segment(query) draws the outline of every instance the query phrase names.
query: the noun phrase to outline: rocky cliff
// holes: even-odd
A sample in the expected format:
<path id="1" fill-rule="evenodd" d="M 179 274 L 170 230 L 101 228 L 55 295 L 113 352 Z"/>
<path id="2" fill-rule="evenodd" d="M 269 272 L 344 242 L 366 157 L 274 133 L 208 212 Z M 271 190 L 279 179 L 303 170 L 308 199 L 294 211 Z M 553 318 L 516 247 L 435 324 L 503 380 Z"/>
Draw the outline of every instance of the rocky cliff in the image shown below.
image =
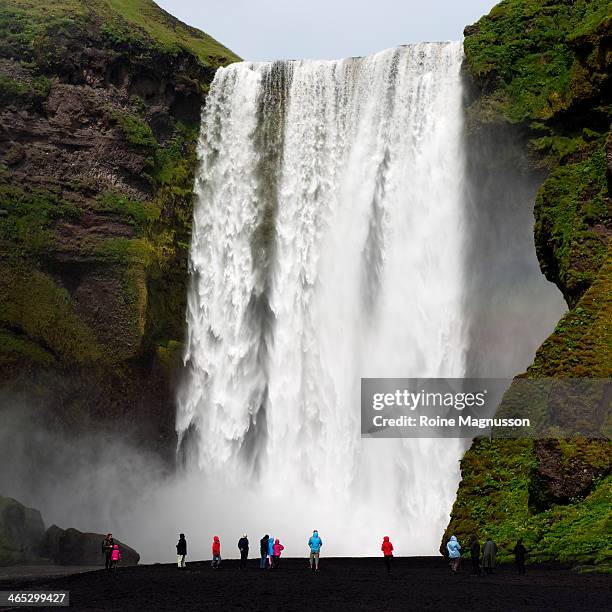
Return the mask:
<path id="1" fill-rule="evenodd" d="M 612 151 L 610 77 L 612 66 L 612 12 L 608 1 L 505 0 L 474 25 L 465 28 L 465 73 L 473 91 L 468 110 L 469 139 L 512 132 L 527 158 L 525 172 L 545 177 L 536 196 L 534 236 L 542 273 L 560 288 L 570 309 L 537 352 L 533 363 L 521 377 L 610 378 L 612 371 L 612 260 L 610 248 L 611 220 Z M 462 479 L 444 540 L 453 533 L 466 542 L 471 533 L 492 536 L 501 547 L 501 557 L 507 559 L 517 538 L 523 537 L 532 560 L 554 559 L 605 562 L 612 558 L 608 535 L 612 497 L 612 449 L 609 441 L 577 438 L 539 440 L 475 440 L 461 462 Z M 509 155 L 505 163 L 514 163 Z"/>
<path id="2" fill-rule="evenodd" d="M 26 507 L 14 499 L 0 496 L 0 566 L 20 564 L 44 564 L 52 563 L 60 565 L 104 565 L 105 560 L 101 545 L 105 537 L 101 534 L 82 532 L 73 528 L 63 529 L 54 524 L 46 530 L 40 512 L 36 509 Z M 141 557 L 136 551 L 115 538 L 114 542 L 119 545 L 122 557 L 122 565 L 137 565 Z"/>
<path id="3" fill-rule="evenodd" d="M 3 406 L 21 402 L 40 407 L 40 420 L 48 427 L 92 428 L 98 426 L 132 432 L 138 440 L 169 450 L 173 440 L 173 387 L 184 331 L 186 257 L 190 230 L 195 152 L 201 105 L 216 68 L 239 58 L 201 31 L 184 25 L 148 0 L 0 0 L 0 384 Z"/>

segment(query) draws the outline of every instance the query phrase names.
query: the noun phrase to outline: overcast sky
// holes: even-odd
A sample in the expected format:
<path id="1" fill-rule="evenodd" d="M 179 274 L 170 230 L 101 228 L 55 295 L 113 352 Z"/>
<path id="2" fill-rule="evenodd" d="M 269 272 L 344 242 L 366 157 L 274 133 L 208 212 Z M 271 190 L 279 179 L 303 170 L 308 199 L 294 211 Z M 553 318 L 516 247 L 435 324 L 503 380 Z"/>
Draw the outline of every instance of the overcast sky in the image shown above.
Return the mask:
<path id="1" fill-rule="evenodd" d="M 404 43 L 428 41 L 461 40 L 464 26 L 472 23 L 498 3 L 494 0 L 189 0 L 155 0 L 159 5 L 183 21 L 203 30 L 217 39 L 244 59 L 256 61 L 279 59 L 334 59 L 343 57 L 365 55 Z"/>

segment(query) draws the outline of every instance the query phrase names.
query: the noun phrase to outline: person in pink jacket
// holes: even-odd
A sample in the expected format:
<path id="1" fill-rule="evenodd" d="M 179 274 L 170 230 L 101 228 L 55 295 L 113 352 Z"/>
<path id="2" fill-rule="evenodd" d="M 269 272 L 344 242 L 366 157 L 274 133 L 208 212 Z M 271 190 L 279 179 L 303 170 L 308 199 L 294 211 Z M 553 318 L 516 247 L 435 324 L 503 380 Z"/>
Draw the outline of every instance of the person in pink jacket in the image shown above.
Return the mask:
<path id="1" fill-rule="evenodd" d="M 114 573 L 116 573 L 117 567 L 118 564 L 121 558 L 121 555 L 118 544 L 114 544 L 111 554 L 111 567 Z"/>
<path id="2" fill-rule="evenodd" d="M 281 554 L 282 550 L 284 550 L 284 546 L 280 543 L 279 539 L 276 539 L 273 546 L 273 568 L 276 569 L 278 568 Z"/>

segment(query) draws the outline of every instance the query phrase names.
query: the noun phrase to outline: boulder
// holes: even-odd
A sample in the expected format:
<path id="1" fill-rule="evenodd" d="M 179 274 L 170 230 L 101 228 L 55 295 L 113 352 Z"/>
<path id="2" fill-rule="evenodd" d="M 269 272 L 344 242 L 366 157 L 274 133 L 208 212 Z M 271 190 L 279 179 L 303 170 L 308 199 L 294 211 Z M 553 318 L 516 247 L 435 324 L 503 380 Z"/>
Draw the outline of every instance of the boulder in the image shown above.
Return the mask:
<path id="1" fill-rule="evenodd" d="M 39 511 L 28 507 L 9 497 L 0 497 L 0 565 L 32 562 L 39 559 L 45 535 L 45 530 L 43 521 Z"/>
<path id="2" fill-rule="evenodd" d="M 103 534 L 91 533 L 84 533 L 74 528 L 62 529 L 54 524 L 46 531 L 43 550 L 46 556 L 55 563 L 61 565 L 104 565 L 105 560 L 102 551 Z M 122 565 L 137 565 L 141 556 L 130 547 L 115 539 L 115 543 L 119 545 Z"/>

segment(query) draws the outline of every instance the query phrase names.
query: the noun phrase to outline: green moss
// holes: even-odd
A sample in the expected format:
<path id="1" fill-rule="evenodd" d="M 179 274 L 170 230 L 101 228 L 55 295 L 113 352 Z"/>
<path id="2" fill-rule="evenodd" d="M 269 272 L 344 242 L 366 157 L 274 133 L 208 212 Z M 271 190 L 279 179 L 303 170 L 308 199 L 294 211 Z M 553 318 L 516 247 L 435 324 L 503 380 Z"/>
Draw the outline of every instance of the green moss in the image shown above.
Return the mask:
<path id="1" fill-rule="evenodd" d="M 73 205 L 64 201 L 54 192 L 47 190 L 26 190 L 10 179 L 10 173 L 6 170 L 0 178 L 0 208 L 6 212 L 0 218 L 0 243 L 12 245 L 7 251 L 11 260 L 26 257 L 39 257 L 47 251 L 50 243 L 50 229 L 58 220 L 78 218 L 83 212 Z"/>
<path id="2" fill-rule="evenodd" d="M 560 320 L 551 336 L 547 338 L 537 352 L 533 363 L 527 370 L 529 377 L 579 377 L 608 378 L 612 370 L 612 254 L 609 253 L 594 281 L 575 306 Z"/>
<path id="3" fill-rule="evenodd" d="M 176 128 L 176 134 L 164 147 L 160 147 L 156 153 L 154 176 L 155 181 L 158 186 L 169 186 L 175 189 L 175 193 L 185 196 L 187 191 L 191 194 L 193 187 L 193 169 L 196 161 L 195 152 L 195 146 L 199 131 L 199 125 L 187 125 L 178 121 Z"/>
<path id="4" fill-rule="evenodd" d="M 515 123 L 532 120 L 546 120 L 571 106 L 577 96 L 591 95 L 597 90 L 603 77 L 597 68 L 586 74 L 581 69 L 571 42 L 579 36 L 589 35 L 604 28 L 612 13 L 609 2 L 605 0 L 577 0 L 573 2 L 542 2 L 538 0 L 506 0 L 498 5 L 475 25 L 467 28 L 464 48 L 470 72 L 480 79 L 490 81 L 489 88 L 505 91 L 503 113 L 508 120 Z"/>
<path id="5" fill-rule="evenodd" d="M 583 438 L 575 438 L 570 441 L 563 439 L 558 440 L 559 448 L 565 464 L 571 466 L 572 460 L 579 459 L 598 469 L 605 470 L 609 468 L 611 463 L 610 451 L 610 447 L 605 444 L 596 443 L 597 441 L 593 441 Z"/>
<path id="6" fill-rule="evenodd" d="M 0 51 L 3 57 L 20 57 L 24 59 L 31 59 L 31 48 L 32 42 L 38 30 L 35 21 L 29 17 L 26 13 L 5 1 L 0 3 L 0 39 L 2 43 L 0 46 Z"/>
<path id="7" fill-rule="evenodd" d="M 610 202 L 608 194 L 604 143 L 602 139 L 593 153 L 578 163 L 568 163 L 555 169 L 539 190 L 536 200 L 534 212 L 536 218 L 535 231 L 536 244 L 543 271 L 550 280 L 558 284 L 572 305 L 592 282 L 605 258 L 608 239 L 606 231 L 595 231 L 596 226 L 608 227 L 610 223 Z"/>
<path id="8" fill-rule="evenodd" d="M 160 217 L 160 209 L 158 204 L 154 202 L 145 202 L 134 200 L 115 192 L 109 192 L 98 198 L 95 205 L 96 210 L 116 214 L 122 218 L 130 221 L 138 231 L 139 235 L 144 235 Z"/>
<path id="9" fill-rule="evenodd" d="M 123 264 L 139 264 L 145 267 L 149 266 L 153 262 L 155 255 L 155 249 L 151 242 L 146 239 L 110 238 L 100 242 L 95 245 L 97 255 L 101 258 Z"/>
<path id="10" fill-rule="evenodd" d="M 114 112 L 113 117 L 117 122 L 122 131 L 127 142 L 135 146 L 142 147 L 154 150 L 158 147 L 157 141 L 151 129 L 147 123 L 138 117 L 133 115 Z"/>
<path id="11" fill-rule="evenodd" d="M 574 568 L 574 571 L 581 574 L 612 574 L 612 563 L 602 563 L 597 565 L 580 565 Z"/>
<path id="12" fill-rule="evenodd" d="M 584 150 L 586 145 L 583 139 L 579 137 L 577 138 L 565 136 L 545 136 L 533 139 L 531 143 L 532 148 L 539 153 L 547 154 L 551 156 L 550 162 L 554 163 L 557 159 L 561 161 L 577 152 Z"/>
<path id="13" fill-rule="evenodd" d="M 169 340 L 156 345 L 156 352 L 158 361 L 165 371 L 167 378 L 171 380 L 173 376 L 179 369 L 181 364 L 184 347 L 183 343 L 173 340 Z"/>
<path id="14" fill-rule="evenodd" d="M 153 182 L 156 188 L 154 201 L 161 212 L 159 221 L 154 223 L 148 234 L 153 254 L 148 269 L 148 287 L 146 341 L 149 350 L 154 351 L 160 364 L 169 372 L 180 365 L 180 360 L 168 357 L 169 347 L 182 340 L 184 333 L 183 324 L 186 305 L 187 257 L 193 211 L 192 207 L 194 174 L 196 163 L 196 147 L 198 126 L 189 126 L 178 123 L 176 136 L 157 150 Z"/>
<path id="15" fill-rule="evenodd" d="M 101 357 L 101 351 L 93 333 L 77 315 L 71 298 L 66 290 L 57 286 L 49 276 L 39 271 L 30 269 L 26 271 L 5 266 L 0 266 L 0 327 L 15 331 L 31 342 L 39 345 L 45 351 L 65 365 L 95 362 Z M 25 352 L 40 359 L 42 354 L 30 348 Z M 16 341 L 13 341 L 13 350 L 18 348 Z M 22 344 L 21 349 L 27 348 Z"/>
<path id="16" fill-rule="evenodd" d="M 129 314 L 127 323 L 131 337 L 135 338 L 139 345 L 145 333 L 147 302 L 148 298 L 146 269 L 141 265 L 132 265 L 126 267 L 123 271 L 121 280 L 122 288 L 122 296 L 123 305 Z"/>
<path id="17" fill-rule="evenodd" d="M 24 97 L 28 93 L 30 89 L 26 83 L 9 78 L 4 75 L 0 75 L 0 103 L 7 104 Z"/>
<path id="18" fill-rule="evenodd" d="M 9 373 L 22 373 L 25 371 L 30 371 L 32 367 L 37 367 L 46 368 L 52 366 L 56 360 L 52 354 L 39 345 L 31 341 L 27 338 L 6 330 L 0 329 L 0 369 L 5 375 Z"/>

